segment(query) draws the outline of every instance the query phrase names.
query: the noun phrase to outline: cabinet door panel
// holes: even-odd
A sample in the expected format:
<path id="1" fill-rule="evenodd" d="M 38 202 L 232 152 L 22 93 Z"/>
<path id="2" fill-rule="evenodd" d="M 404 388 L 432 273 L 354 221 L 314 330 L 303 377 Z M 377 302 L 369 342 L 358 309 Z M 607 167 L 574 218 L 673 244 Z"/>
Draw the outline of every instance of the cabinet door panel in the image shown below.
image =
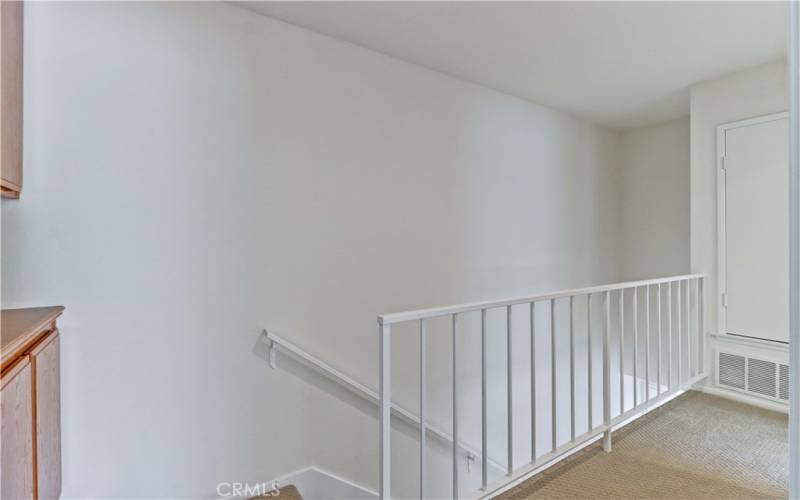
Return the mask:
<path id="1" fill-rule="evenodd" d="M 55 499 L 60 496 L 61 486 L 60 408 L 60 384 L 59 339 L 58 332 L 54 331 L 40 344 L 32 351 L 32 357 L 35 379 L 36 427 L 37 470 L 38 498 L 43 499 Z"/>
<path id="2" fill-rule="evenodd" d="M 17 196 L 22 184 L 22 113 L 23 1 L 2 1 L 0 5 L 0 95 L 1 100 L 0 107 L 0 169 L 4 196 Z"/>
<path id="3" fill-rule="evenodd" d="M 0 397 L 0 482 L 0 498 L 5 499 L 20 499 L 33 498 L 33 435 L 32 380 L 30 364 L 27 357 L 10 370 L 2 379 L 2 387 Z"/>

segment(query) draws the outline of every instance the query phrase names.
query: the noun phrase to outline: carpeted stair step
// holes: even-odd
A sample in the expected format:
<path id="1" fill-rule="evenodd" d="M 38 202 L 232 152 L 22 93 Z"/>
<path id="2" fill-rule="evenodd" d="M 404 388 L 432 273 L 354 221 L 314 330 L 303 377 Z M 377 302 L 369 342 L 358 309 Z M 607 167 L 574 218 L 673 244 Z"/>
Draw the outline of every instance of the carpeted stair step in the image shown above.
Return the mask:
<path id="1" fill-rule="evenodd" d="M 277 493 L 271 493 L 250 498 L 249 500 L 304 500 L 297 489 L 294 485 L 287 485 L 278 489 Z"/>

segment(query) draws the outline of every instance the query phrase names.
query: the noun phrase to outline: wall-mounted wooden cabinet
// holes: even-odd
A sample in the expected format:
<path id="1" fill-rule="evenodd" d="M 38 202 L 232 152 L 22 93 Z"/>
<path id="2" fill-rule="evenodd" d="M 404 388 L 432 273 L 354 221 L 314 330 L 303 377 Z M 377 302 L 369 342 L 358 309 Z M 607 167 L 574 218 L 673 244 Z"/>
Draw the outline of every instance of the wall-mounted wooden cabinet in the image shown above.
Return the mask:
<path id="1" fill-rule="evenodd" d="M 0 428 L 0 499 L 58 499 L 61 491 L 60 387 L 59 332 L 56 327 L 56 319 L 63 310 L 63 306 L 26 309 L 2 310 L 0 334 L 2 341 L 1 357 Z"/>
<path id="2" fill-rule="evenodd" d="M 23 104 L 22 100 L 23 56 L 23 3 L 19 1 L 10 1 L 2 0 L 0 4 L 0 193 L 4 197 L 19 198 L 22 187 L 22 130 Z"/>

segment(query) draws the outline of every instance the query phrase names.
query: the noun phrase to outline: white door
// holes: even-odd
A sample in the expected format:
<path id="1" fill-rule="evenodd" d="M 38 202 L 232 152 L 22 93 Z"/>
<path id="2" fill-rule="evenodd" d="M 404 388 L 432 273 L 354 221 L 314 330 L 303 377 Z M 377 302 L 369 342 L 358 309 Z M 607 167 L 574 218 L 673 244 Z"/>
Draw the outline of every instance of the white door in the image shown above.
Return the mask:
<path id="1" fill-rule="evenodd" d="M 724 252 L 726 305 L 722 309 L 726 333 L 788 343 L 789 330 L 788 209 L 788 119 L 782 115 L 778 118 L 726 128 L 724 134 L 724 208 Z"/>

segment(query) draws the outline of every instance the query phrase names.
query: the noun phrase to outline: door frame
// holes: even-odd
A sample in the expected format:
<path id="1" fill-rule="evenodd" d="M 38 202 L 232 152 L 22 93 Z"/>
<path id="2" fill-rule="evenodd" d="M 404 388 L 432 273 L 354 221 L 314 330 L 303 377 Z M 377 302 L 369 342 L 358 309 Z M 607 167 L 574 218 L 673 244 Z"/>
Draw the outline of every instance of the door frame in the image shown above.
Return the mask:
<path id="1" fill-rule="evenodd" d="M 725 162 L 726 144 L 725 140 L 727 131 L 743 127 L 789 118 L 790 112 L 784 111 L 721 124 L 717 128 L 716 158 L 717 182 L 716 196 L 717 200 L 717 293 L 715 301 L 717 305 L 718 334 L 724 337 L 740 337 L 730 335 L 727 330 L 727 310 L 724 298 L 727 291 L 727 265 L 726 230 L 726 170 Z M 785 346 L 785 343 L 766 339 L 758 340 Z"/>
<path id="2" fill-rule="evenodd" d="M 790 366 L 789 450 L 789 499 L 800 499 L 800 7 L 797 2 L 791 0 L 788 4 L 788 42 L 787 46 L 789 102 L 789 214 L 790 228 L 789 232 L 790 250 L 789 254 L 790 284 Z"/>

